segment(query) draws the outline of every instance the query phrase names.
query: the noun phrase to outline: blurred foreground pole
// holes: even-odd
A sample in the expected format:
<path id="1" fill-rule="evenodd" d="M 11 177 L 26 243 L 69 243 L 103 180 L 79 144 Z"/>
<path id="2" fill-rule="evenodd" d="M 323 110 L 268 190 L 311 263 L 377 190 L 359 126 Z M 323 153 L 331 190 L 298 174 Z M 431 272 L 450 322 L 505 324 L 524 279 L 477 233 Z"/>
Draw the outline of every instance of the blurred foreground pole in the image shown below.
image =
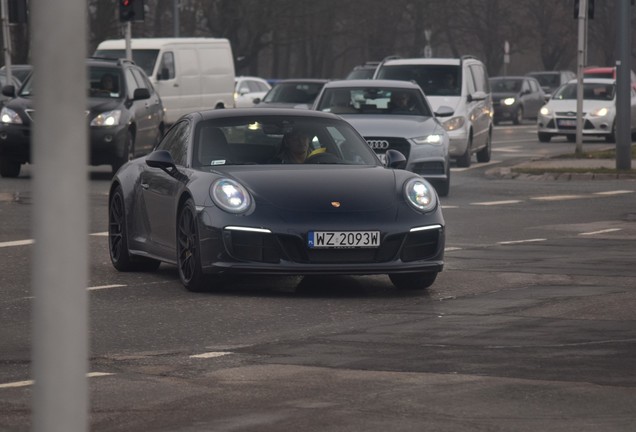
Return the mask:
<path id="1" fill-rule="evenodd" d="M 616 120 L 616 169 L 621 170 L 627 170 L 631 169 L 631 78 L 631 67 L 630 63 L 631 51 L 631 37 L 630 33 L 631 11 L 629 0 L 619 0 L 617 9 L 618 13 L 617 19 L 618 23 L 617 41 L 618 45 L 617 76 L 616 90 L 617 92 L 616 111 L 617 115 Z"/>
<path id="2" fill-rule="evenodd" d="M 8 9 L 8 0 L 0 0 L 1 4 L 0 3 L 1 10 L 0 10 L 2 22 L 3 47 L 4 55 L 4 64 L 6 67 L 6 84 L 12 83 L 11 54 L 11 36 L 8 19 L 9 14 Z"/>
<path id="3" fill-rule="evenodd" d="M 39 432 L 75 432 L 88 430 L 88 385 L 86 377 L 88 366 L 88 295 L 86 290 L 88 278 L 88 149 L 86 77 L 87 0 L 30 0 L 32 59 L 34 70 L 34 103 L 37 120 L 34 124 L 32 144 L 33 162 L 33 232 L 35 240 L 32 270 L 32 288 L 34 296 L 32 357 L 34 385 L 32 413 L 32 430 Z"/>
<path id="4" fill-rule="evenodd" d="M 577 57 L 577 99 L 576 138 L 575 154 L 579 155 L 582 154 L 583 120 L 583 71 L 585 58 L 586 22 L 587 22 L 586 18 L 588 10 L 588 0 L 579 0 L 578 19 L 578 34 Z"/>

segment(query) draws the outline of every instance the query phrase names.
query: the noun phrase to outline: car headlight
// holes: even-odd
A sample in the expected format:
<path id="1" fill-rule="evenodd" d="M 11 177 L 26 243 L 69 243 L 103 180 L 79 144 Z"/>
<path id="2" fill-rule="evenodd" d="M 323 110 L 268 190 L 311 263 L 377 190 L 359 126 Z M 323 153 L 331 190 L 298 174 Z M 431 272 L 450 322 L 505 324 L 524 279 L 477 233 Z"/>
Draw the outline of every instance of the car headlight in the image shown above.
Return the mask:
<path id="1" fill-rule="evenodd" d="M 607 107 L 604 107 L 597 109 L 590 112 L 590 116 L 597 117 L 601 117 L 605 116 L 609 113 L 609 109 Z"/>
<path id="2" fill-rule="evenodd" d="M 510 106 L 514 104 L 516 100 L 515 99 L 515 98 L 510 97 L 512 98 L 507 98 L 503 100 L 503 104 L 507 106 Z"/>
<path id="3" fill-rule="evenodd" d="M 23 124 L 22 120 L 16 112 L 6 107 L 3 107 L 0 111 L 0 120 L 2 123 L 11 124 Z"/>
<path id="4" fill-rule="evenodd" d="M 459 129 L 463 127 L 465 123 L 465 121 L 464 117 L 454 117 L 452 118 L 447 120 L 443 123 L 443 127 L 448 131 L 451 131 Z"/>
<path id="5" fill-rule="evenodd" d="M 246 188 L 234 180 L 223 178 L 213 182 L 210 191 L 210 195 L 214 203 L 222 209 L 230 213 L 236 214 L 245 212 L 250 208 L 252 200 L 250 195 Z"/>
<path id="6" fill-rule="evenodd" d="M 436 206 L 436 194 L 432 186 L 423 179 L 413 178 L 406 183 L 405 186 L 404 191 L 407 201 L 416 209 L 423 212 L 427 212 L 433 210 Z"/>
<path id="7" fill-rule="evenodd" d="M 113 110 L 98 114 L 90 123 L 90 126 L 96 126 L 100 127 L 105 126 L 105 127 L 116 126 L 120 124 L 121 110 Z"/>
<path id="8" fill-rule="evenodd" d="M 552 111 L 546 106 L 543 106 L 540 110 L 540 114 L 544 116 L 548 116 L 552 115 Z"/>
<path id="9" fill-rule="evenodd" d="M 439 145 L 443 143 L 443 135 L 439 134 L 431 134 L 431 135 L 414 138 L 413 137 L 413 141 L 417 144 L 434 144 Z"/>

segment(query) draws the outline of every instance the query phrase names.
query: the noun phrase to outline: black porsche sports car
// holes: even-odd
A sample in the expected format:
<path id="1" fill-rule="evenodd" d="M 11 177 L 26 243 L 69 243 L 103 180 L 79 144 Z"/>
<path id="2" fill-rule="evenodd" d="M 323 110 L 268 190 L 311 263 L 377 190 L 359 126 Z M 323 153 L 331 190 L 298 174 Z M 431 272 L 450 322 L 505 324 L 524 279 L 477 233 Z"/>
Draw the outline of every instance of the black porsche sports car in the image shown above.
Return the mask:
<path id="1" fill-rule="evenodd" d="M 112 264 L 120 271 L 153 270 L 162 262 L 176 265 L 182 282 L 189 291 L 200 291 L 213 286 L 222 276 L 238 274 L 303 275 L 347 274 L 352 275 L 388 274 L 395 286 L 402 289 L 423 289 L 429 287 L 443 267 L 445 232 L 442 211 L 434 188 L 420 176 L 400 168 L 405 165 L 405 156 L 394 150 L 387 151 L 385 166 L 351 125 L 334 114 L 290 109 L 231 109 L 190 113 L 173 125 L 152 153 L 126 163 L 114 176 L 109 193 L 109 247 Z M 283 155 L 290 138 L 300 132 L 305 135 L 304 163 L 290 163 Z"/>

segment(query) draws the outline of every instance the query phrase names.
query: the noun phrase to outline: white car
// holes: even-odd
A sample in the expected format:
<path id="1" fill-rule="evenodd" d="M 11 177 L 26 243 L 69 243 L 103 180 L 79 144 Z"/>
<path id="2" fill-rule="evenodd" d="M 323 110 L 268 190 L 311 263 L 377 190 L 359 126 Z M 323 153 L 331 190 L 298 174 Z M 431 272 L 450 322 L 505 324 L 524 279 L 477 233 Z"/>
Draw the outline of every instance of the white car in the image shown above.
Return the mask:
<path id="1" fill-rule="evenodd" d="M 616 114 L 616 84 L 614 79 L 589 78 L 583 80 L 583 135 L 604 137 L 607 142 L 615 142 Z M 577 106 L 577 80 L 571 80 L 556 90 L 549 102 L 540 109 L 538 119 L 538 138 L 540 142 L 549 142 L 553 136 L 566 136 L 569 142 L 576 141 Z M 631 125 L 632 137 L 636 132 L 636 91 L 631 88 Z"/>
<path id="2" fill-rule="evenodd" d="M 258 98 L 262 99 L 267 92 L 271 89 L 271 85 L 265 80 L 259 77 L 243 76 L 239 76 L 235 78 L 235 88 L 234 95 L 235 105 L 237 108 L 250 107 L 254 106 L 254 99 Z"/>

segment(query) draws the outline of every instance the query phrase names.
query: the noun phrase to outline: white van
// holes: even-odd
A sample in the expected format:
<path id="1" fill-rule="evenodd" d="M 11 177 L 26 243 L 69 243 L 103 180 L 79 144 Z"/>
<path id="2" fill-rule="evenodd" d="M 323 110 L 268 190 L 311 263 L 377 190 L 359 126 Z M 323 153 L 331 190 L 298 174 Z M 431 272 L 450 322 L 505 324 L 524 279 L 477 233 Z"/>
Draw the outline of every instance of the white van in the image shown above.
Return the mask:
<path id="1" fill-rule="evenodd" d="M 132 38 L 131 45 L 133 61 L 145 71 L 161 98 L 166 111 L 165 122 L 171 124 L 177 121 L 182 115 L 198 110 L 234 107 L 234 86 L 235 74 L 232 50 L 228 40 L 219 38 Z M 101 41 L 94 54 L 95 57 L 103 57 L 126 58 L 126 43 L 124 39 Z"/>

